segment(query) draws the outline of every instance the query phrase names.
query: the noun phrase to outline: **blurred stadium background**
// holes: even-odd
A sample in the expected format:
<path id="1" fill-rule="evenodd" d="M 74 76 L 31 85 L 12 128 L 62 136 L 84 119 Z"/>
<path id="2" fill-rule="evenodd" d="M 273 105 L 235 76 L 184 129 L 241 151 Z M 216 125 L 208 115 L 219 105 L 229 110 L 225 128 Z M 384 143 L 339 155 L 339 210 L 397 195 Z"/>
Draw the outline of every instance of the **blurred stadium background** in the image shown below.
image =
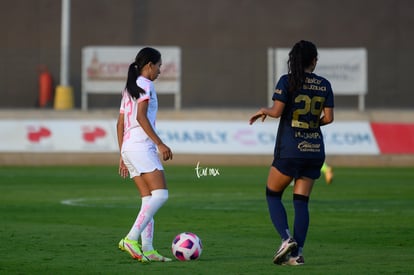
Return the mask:
<path id="1" fill-rule="evenodd" d="M 375 154 L 328 154 L 328 160 L 334 165 L 414 165 L 414 121 L 414 95 L 411 90 L 411 75 L 414 53 L 413 16 L 414 2 L 407 0 L 350 0 L 345 2 L 338 0 L 294 0 L 290 1 L 270 0 L 215 0 L 209 1 L 191 0 L 119 0 L 70 0 L 70 54 L 68 73 L 69 84 L 73 89 L 73 106 L 68 110 L 53 110 L 53 99 L 44 107 L 39 107 L 39 78 L 41 69 L 47 68 L 53 81 L 53 93 L 61 81 L 61 21 L 63 1 L 49 0 L 1 0 L 0 27 L 3 37 L 0 41 L 1 70 L 0 79 L 0 123 L 22 121 L 37 124 L 45 120 L 54 119 L 61 121 L 108 120 L 116 119 L 120 95 L 89 95 L 88 110 L 82 110 L 82 50 L 89 46 L 125 46 L 148 45 L 180 47 L 181 53 L 181 109 L 174 110 L 174 95 L 160 95 L 160 120 L 247 121 L 249 116 L 256 108 L 268 104 L 268 48 L 289 48 L 300 39 L 312 40 L 319 48 L 364 48 L 367 53 L 367 91 L 364 111 L 358 110 L 358 96 L 336 96 L 336 121 L 362 121 L 368 123 L 384 123 L 397 132 L 386 136 L 397 144 L 402 136 L 406 150 L 381 150 Z M 116 152 L 78 152 L 61 154 L 50 148 L 23 145 L 21 151 L 0 150 L 0 165 L 28 164 L 114 164 L 117 160 Z M 178 154 L 175 162 L 195 164 L 194 160 L 202 158 L 215 164 L 232 163 L 269 164 L 272 152 L 267 155 L 228 155 L 224 158 L 195 152 L 188 154 Z M 9 142 L 6 138 L 11 128 L 3 127 L 0 131 L 3 144 Z"/>

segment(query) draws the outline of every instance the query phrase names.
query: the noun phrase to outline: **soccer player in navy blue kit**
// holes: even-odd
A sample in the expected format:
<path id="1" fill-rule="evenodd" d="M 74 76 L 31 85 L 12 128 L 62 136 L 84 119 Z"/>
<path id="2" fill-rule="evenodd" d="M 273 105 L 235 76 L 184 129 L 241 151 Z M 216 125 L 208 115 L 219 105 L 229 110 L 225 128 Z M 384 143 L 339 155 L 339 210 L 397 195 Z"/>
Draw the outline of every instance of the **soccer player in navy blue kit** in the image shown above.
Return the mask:
<path id="1" fill-rule="evenodd" d="M 320 126 L 327 125 L 333 121 L 333 113 L 334 101 L 332 89 L 328 80 L 313 73 L 317 63 L 317 47 L 311 42 L 302 40 L 296 43 L 289 53 L 288 66 L 288 74 L 281 76 L 277 84 L 273 97 L 273 106 L 269 108 L 262 108 L 251 117 L 249 123 L 253 124 L 259 117 L 263 122 L 267 116 L 280 119 L 274 151 L 274 159 L 268 175 L 266 193 L 268 207 L 272 223 L 282 239 L 282 243 L 272 259 L 275 264 L 300 265 L 304 264 L 303 249 L 309 225 L 309 216 L 308 203 L 314 182 L 320 177 L 321 169 L 325 159 L 325 153 L 323 137 Z M 293 179 L 294 181 L 293 194 L 294 216 L 294 231 L 292 235 L 289 229 L 286 211 L 282 201 L 283 192 Z"/>

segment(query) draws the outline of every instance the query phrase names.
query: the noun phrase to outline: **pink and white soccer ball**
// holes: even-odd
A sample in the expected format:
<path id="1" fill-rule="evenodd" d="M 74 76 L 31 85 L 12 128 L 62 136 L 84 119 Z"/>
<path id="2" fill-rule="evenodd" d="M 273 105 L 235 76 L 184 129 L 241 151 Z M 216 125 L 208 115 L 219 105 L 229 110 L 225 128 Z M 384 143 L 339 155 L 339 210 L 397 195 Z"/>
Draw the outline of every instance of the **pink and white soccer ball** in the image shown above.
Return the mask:
<path id="1" fill-rule="evenodd" d="M 196 260 L 201 256 L 202 250 L 202 244 L 200 238 L 196 234 L 189 232 L 184 232 L 177 235 L 174 239 L 172 243 L 172 252 L 175 258 L 181 261 L 185 261 Z"/>

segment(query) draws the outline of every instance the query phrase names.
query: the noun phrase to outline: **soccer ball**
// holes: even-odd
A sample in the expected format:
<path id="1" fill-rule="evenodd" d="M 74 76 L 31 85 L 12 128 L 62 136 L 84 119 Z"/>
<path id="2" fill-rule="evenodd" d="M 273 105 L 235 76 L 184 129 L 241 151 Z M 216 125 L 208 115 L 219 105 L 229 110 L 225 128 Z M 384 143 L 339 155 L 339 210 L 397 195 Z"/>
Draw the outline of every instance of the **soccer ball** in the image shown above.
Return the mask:
<path id="1" fill-rule="evenodd" d="M 185 232 L 177 235 L 174 239 L 172 243 L 172 252 L 175 258 L 181 261 L 185 261 L 194 260 L 198 259 L 201 255 L 202 251 L 202 245 L 201 241 L 197 235 L 193 233 L 189 232 Z"/>

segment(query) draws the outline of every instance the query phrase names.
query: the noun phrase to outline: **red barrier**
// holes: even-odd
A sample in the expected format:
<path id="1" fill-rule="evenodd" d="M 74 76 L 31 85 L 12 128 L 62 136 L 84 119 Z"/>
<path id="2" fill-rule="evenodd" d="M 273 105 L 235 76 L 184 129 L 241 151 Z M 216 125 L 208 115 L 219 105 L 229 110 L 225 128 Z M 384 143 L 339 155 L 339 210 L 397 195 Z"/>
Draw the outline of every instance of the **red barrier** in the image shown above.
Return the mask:
<path id="1" fill-rule="evenodd" d="M 414 154 L 414 124 L 392 123 L 371 123 L 371 126 L 381 153 L 384 154 Z"/>

